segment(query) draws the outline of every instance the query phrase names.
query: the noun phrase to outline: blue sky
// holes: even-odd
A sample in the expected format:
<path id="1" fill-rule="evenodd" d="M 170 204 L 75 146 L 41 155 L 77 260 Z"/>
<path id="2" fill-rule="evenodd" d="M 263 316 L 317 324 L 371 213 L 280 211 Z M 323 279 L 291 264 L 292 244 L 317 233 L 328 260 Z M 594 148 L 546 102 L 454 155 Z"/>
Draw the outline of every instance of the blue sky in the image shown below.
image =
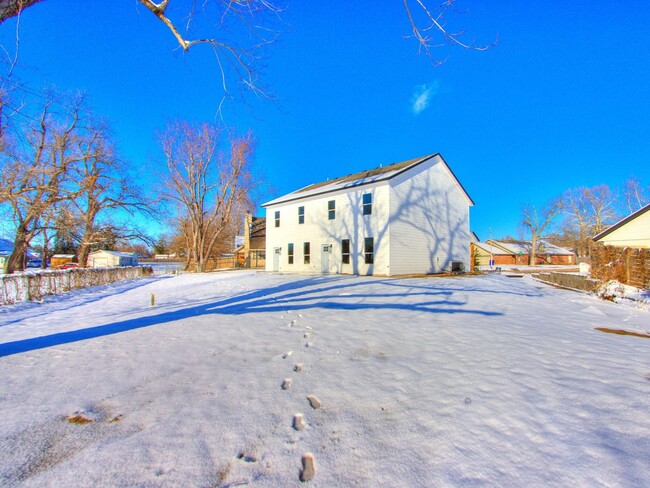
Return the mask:
<path id="1" fill-rule="evenodd" d="M 321 2 L 306 0 L 287 3 L 279 39 L 269 48 L 262 73 L 264 83 L 277 99 L 271 102 L 253 97 L 226 103 L 222 119 L 243 132 L 251 128 L 257 139 L 256 164 L 271 187 L 267 200 L 308 184 L 439 151 L 476 202 L 471 212 L 471 228 L 483 239 L 510 234 L 517 237 L 522 204 L 541 204 L 569 188 L 605 183 L 617 188 L 632 174 L 650 186 L 650 5 L 640 0 L 615 3 L 604 1 L 462 1 L 468 12 L 449 21 L 467 31 L 466 38 L 489 44 L 498 34 L 500 45 L 484 53 L 444 47 L 433 53 L 447 62 L 434 68 L 409 36 L 409 25 L 400 0 Z M 222 92 L 217 66 L 210 51 L 199 46 L 184 55 L 167 29 L 135 1 L 103 2 L 48 0 L 25 11 L 20 24 L 20 79 L 35 90 L 52 83 L 62 90 L 85 89 L 96 111 L 110 120 L 122 155 L 141 171 L 148 183 L 157 170 L 151 162 L 158 154 L 154 134 L 173 119 L 215 121 Z M 0 40 L 11 46 L 14 23 L 0 25 Z"/>

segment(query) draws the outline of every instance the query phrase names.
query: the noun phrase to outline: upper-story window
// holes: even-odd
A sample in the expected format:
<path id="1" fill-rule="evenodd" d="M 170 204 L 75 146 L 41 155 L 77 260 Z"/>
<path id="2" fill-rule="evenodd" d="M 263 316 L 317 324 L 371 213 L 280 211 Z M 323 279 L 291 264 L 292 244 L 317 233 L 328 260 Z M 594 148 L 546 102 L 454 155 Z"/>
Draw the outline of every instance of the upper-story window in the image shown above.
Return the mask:
<path id="1" fill-rule="evenodd" d="M 350 239 L 342 239 L 341 243 L 342 251 L 342 263 L 345 264 L 349 264 L 350 262 Z"/>
<path id="2" fill-rule="evenodd" d="M 292 243 L 288 243 L 288 264 L 293 264 L 294 262 L 294 244 Z"/>
<path id="3" fill-rule="evenodd" d="M 370 237 L 366 237 L 364 240 L 364 258 L 366 264 L 374 264 L 374 238 Z"/>
<path id="4" fill-rule="evenodd" d="M 275 227 L 280 227 L 280 211 L 275 211 Z"/>
<path id="5" fill-rule="evenodd" d="M 372 194 L 370 193 L 365 193 L 367 194 L 363 194 L 363 215 L 368 215 L 372 214 Z"/>
<path id="6" fill-rule="evenodd" d="M 310 262 L 310 242 L 304 242 L 303 248 L 304 260 L 304 264 L 309 264 Z"/>
<path id="7" fill-rule="evenodd" d="M 298 206 L 298 224 L 304 224 L 304 206 L 300 206 L 299 208 Z"/>
<path id="8" fill-rule="evenodd" d="M 336 211 L 335 206 L 335 200 L 331 200 L 329 201 L 328 202 L 328 219 L 330 220 L 334 220 L 335 218 Z"/>

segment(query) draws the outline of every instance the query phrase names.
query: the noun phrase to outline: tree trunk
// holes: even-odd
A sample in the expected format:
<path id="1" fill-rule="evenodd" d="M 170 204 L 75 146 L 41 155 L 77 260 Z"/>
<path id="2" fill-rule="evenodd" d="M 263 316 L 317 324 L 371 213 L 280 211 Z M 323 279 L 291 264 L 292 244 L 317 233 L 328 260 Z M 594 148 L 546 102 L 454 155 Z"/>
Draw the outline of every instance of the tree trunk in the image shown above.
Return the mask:
<path id="1" fill-rule="evenodd" d="M 12 252 L 6 261 L 4 272 L 7 274 L 11 274 L 15 272 L 24 270 L 25 266 L 25 254 L 29 246 L 28 234 L 24 228 L 18 228 Z"/>
<path id="2" fill-rule="evenodd" d="M 89 246 L 86 244 L 81 244 L 78 255 L 78 266 L 81 267 L 86 267 L 90 250 Z"/>
<path id="3" fill-rule="evenodd" d="M 530 254 L 529 265 L 534 267 L 536 264 L 536 255 L 537 241 L 537 237 L 534 233 L 530 236 L 532 237 L 531 242 L 531 249 Z"/>

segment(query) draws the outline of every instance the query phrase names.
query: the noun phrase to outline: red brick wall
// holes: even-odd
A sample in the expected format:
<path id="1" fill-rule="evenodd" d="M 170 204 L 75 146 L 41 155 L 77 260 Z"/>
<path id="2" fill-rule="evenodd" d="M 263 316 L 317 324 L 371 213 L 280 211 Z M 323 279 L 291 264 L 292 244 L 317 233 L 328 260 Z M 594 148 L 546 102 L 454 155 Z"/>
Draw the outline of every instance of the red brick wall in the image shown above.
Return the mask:
<path id="1" fill-rule="evenodd" d="M 515 261 L 515 257 L 510 255 L 493 255 L 493 260 L 494 258 L 495 265 L 512 265 L 516 264 Z"/>

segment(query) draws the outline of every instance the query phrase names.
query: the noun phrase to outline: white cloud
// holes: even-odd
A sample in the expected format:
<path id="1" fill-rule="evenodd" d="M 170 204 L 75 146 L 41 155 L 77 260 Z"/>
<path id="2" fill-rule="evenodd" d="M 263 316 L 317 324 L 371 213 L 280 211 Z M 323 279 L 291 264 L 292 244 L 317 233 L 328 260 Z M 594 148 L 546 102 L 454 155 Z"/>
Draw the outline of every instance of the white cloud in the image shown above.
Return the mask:
<path id="1" fill-rule="evenodd" d="M 439 92 L 439 83 L 437 80 L 430 83 L 416 86 L 411 97 L 411 107 L 414 114 L 418 114 L 427 109 L 433 96 Z"/>

